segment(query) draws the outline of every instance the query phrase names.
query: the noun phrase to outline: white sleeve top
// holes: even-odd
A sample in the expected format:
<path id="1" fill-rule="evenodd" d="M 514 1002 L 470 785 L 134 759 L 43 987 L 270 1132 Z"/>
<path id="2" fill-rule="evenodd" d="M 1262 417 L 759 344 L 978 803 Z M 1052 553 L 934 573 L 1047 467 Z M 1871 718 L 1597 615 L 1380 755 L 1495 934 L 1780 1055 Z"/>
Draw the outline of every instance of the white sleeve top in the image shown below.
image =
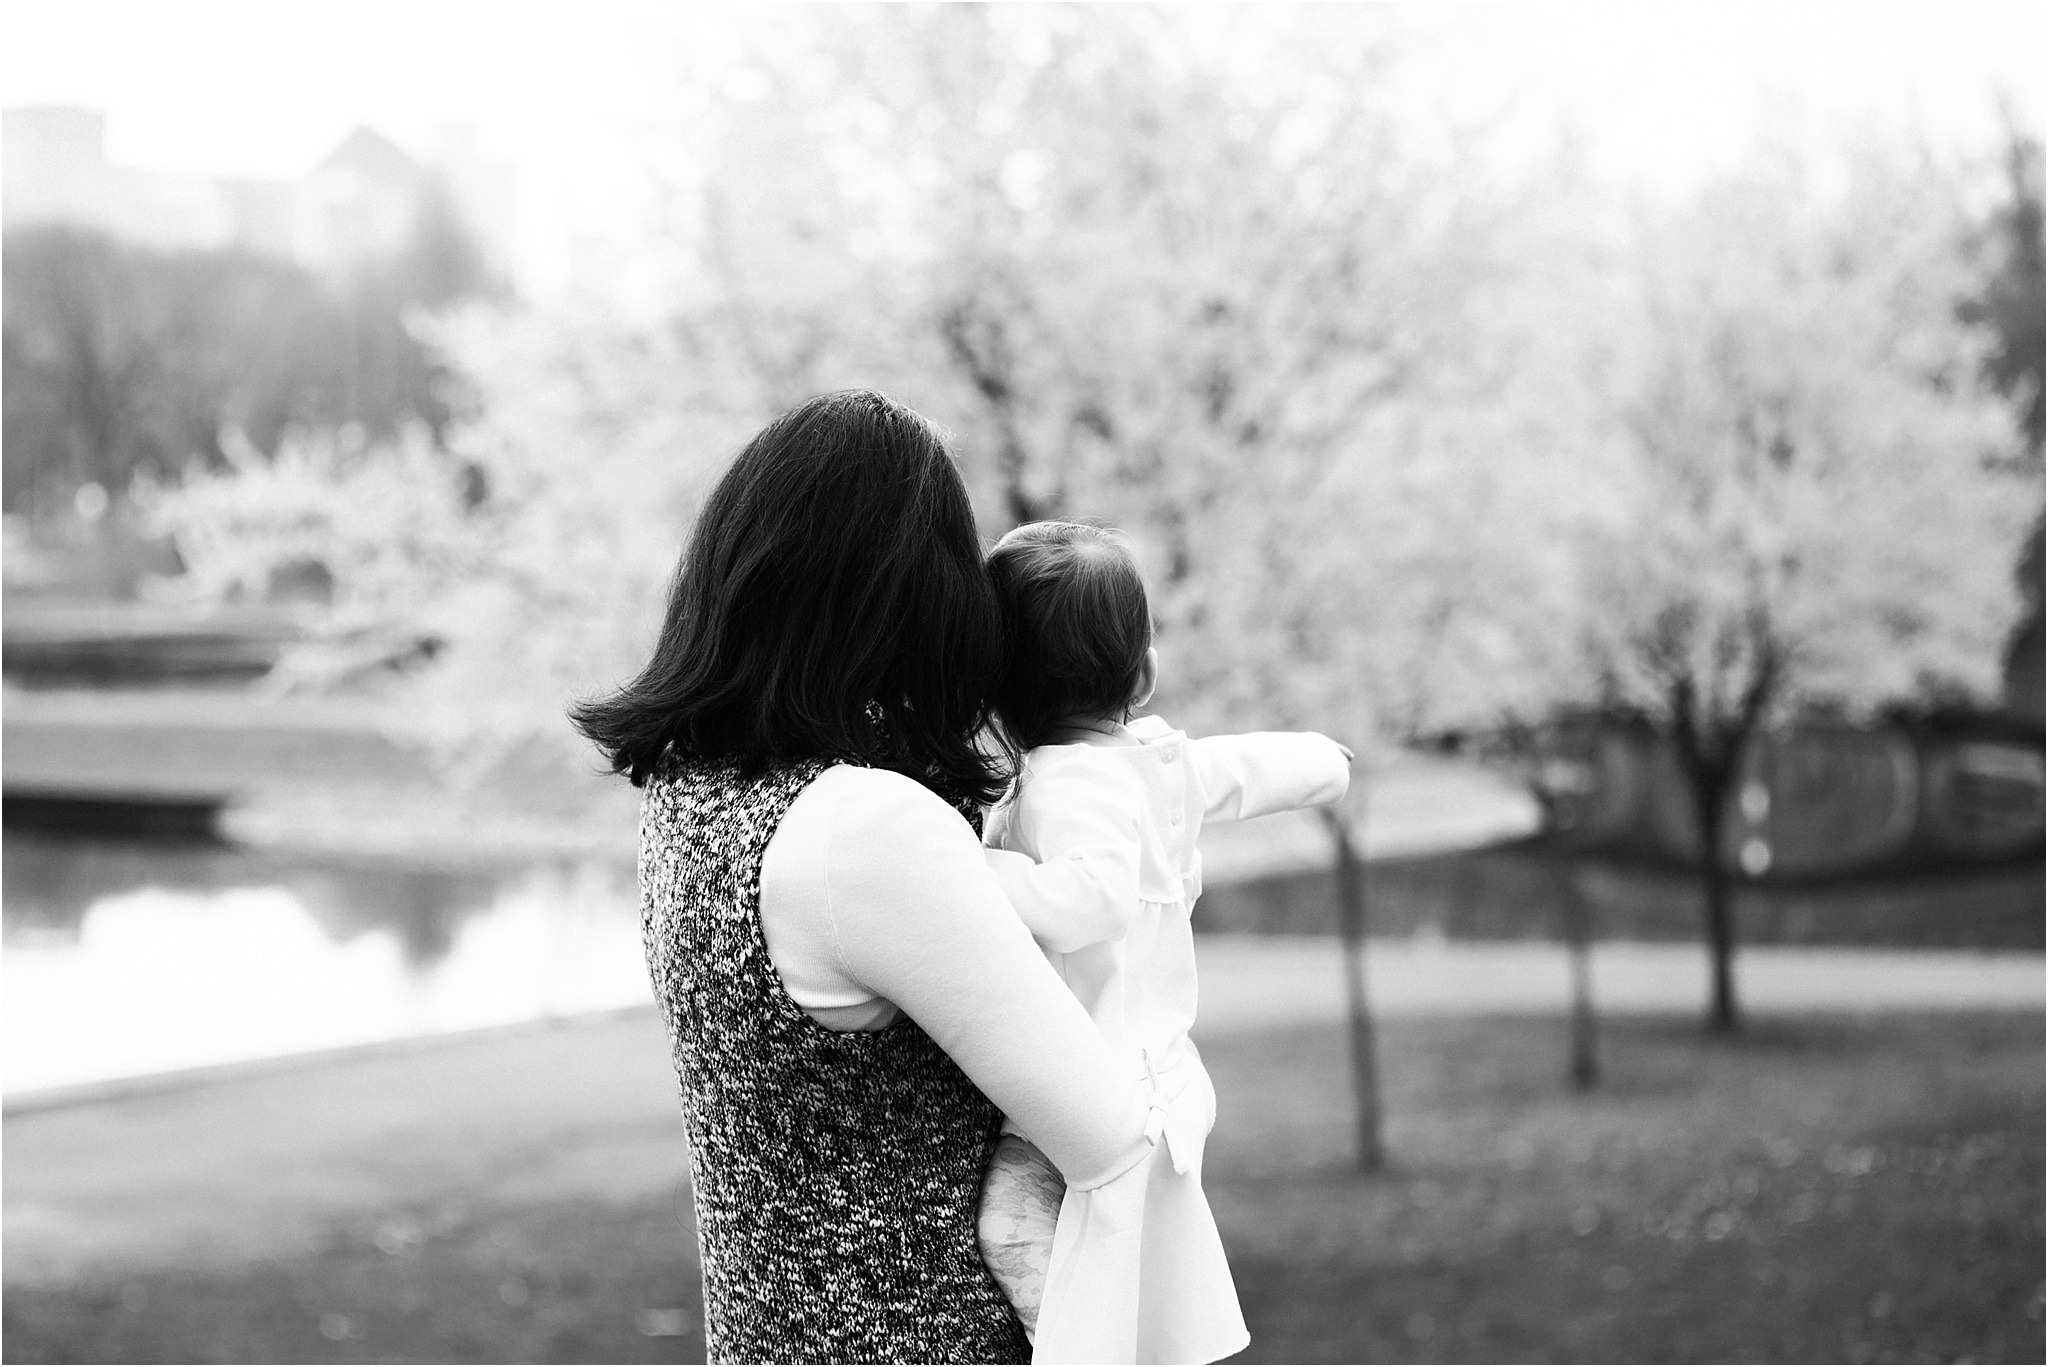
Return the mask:
<path id="1" fill-rule="evenodd" d="M 1196 1019 L 1197 983 L 1191 916 L 1201 889 L 1200 830 L 1207 820 L 1229 820 L 1337 801 L 1348 788 L 1350 763 L 1340 745 L 1321 734 L 1268 732 L 1192 739 L 1158 717 L 1147 717 L 1074 742 L 1043 745 L 1028 751 L 1016 791 L 990 815 L 985 833 L 988 860 L 1007 898 L 1105 1038 L 1124 1052 L 1148 1060 L 1169 1095 L 1176 1061 L 1193 1059 L 1187 1036 Z"/>
<path id="2" fill-rule="evenodd" d="M 793 1000 L 828 1029 L 877 1030 L 905 1014 L 918 1023 L 1021 1133 L 1045 1152 L 1073 1188 L 1089 1189 L 1122 1174 L 1148 1152 L 1149 1098 L 1139 1078 L 1113 1054 L 1004 898 L 972 829 L 956 811 L 914 779 L 884 770 L 834 765 L 797 796 L 765 850 L 761 878 L 760 921 L 768 952 Z"/>
<path id="3" fill-rule="evenodd" d="M 1131 1173 L 1094 1189 L 1067 1191 L 1060 1208 L 1037 1331 L 1036 1362 L 1214 1362 L 1242 1350 L 1248 1339 L 1225 1254 L 1200 1183 L 1201 1161 L 1216 1113 L 1214 1088 L 1190 1037 L 1198 1002 L 1192 910 L 1200 889 L 1199 829 L 1205 820 L 1226 820 L 1336 800 L 1347 790 L 1350 762 L 1335 741 L 1310 733 L 1272 733 L 1192 739 L 1155 716 L 1029 751 L 1017 789 L 987 822 L 988 859 L 1008 897 L 1106 1040 L 1154 1076 L 1163 1107 L 1159 1147 Z"/>
<path id="4" fill-rule="evenodd" d="M 1146 877 L 1161 860 L 1146 857 L 1164 823 L 1145 820 L 1153 804 L 1144 769 L 1149 759 L 1133 750 L 1081 743 L 1039 747 L 1029 753 L 1018 792 L 990 816 L 987 858 L 1010 905 L 1044 950 L 1064 955 L 1094 944 L 1122 940 L 1130 931 L 1144 895 L 1157 899 L 1178 895 L 1181 883 L 1176 875 L 1169 890 L 1151 886 L 1161 880 Z"/>

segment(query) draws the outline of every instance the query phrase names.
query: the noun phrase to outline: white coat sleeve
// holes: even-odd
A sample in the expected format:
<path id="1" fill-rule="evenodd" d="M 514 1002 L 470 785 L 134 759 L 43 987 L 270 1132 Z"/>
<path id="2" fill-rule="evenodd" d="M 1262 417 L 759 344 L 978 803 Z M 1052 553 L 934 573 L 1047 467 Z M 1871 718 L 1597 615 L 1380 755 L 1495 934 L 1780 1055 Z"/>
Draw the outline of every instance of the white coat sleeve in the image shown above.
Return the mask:
<path id="1" fill-rule="evenodd" d="M 1045 949 L 1068 954 L 1091 944 L 1124 938 L 1136 914 L 1139 902 L 1140 822 L 1147 798 L 1140 779 L 1117 754 L 1094 757 L 1082 751 L 1057 768 L 1033 775 L 1017 799 L 1011 821 L 1017 838 L 1031 853 L 990 849 L 986 857 L 1013 909 Z"/>
<path id="2" fill-rule="evenodd" d="M 1072 1188 L 1091 1189 L 1126 1171 L 1151 1149 L 1145 1132 L 1151 1104 L 1142 1081 L 1117 1058 L 1005 900 L 971 827 L 939 798 L 906 776 L 876 774 L 859 801 L 837 804 L 827 847 L 827 906 L 841 967 L 852 981 L 895 1004 L 930 1036 L 1022 1133 L 1046 1153 Z"/>
<path id="3" fill-rule="evenodd" d="M 1336 742 L 1317 732 L 1263 732 L 1192 739 L 1188 748 L 1204 793 L 1205 821 L 1240 820 L 1338 801 L 1349 788 L 1350 762 Z"/>

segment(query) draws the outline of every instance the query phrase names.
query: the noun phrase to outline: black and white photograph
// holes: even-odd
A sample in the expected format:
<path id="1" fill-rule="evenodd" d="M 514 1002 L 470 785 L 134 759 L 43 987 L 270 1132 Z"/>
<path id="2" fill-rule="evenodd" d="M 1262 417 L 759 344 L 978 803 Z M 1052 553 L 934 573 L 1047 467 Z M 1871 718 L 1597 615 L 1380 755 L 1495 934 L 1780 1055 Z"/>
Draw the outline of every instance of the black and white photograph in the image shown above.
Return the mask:
<path id="1" fill-rule="evenodd" d="M 2038 1363 L 2048 1356 L 2048 891 L 2044 891 L 2044 135 L 2048 135 L 2048 0 L 1359 0 L 1355 3 L 745 3 L 729 0 L 0 0 L 0 815 L 0 1358 L 17 1363 Z"/>

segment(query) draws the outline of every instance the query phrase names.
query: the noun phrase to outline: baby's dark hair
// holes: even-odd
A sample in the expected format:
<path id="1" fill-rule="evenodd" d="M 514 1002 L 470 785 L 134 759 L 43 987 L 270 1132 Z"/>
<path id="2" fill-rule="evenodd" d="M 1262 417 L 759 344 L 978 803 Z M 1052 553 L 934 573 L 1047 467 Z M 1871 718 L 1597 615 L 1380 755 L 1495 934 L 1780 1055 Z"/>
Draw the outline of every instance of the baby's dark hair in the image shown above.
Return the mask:
<path id="1" fill-rule="evenodd" d="M 1042 744 L 1064 718 L 1121 716 L 1136 695 L 1154 632 L 1145 586 L 1128 542 L 1120 532 L 1105 526 L 1059 520 L 1024 524 L 1005 535 L 990 553 L 988 563 L 1003 613 L 1010 660 L 995 695 L 996 710 L 1012 741 L 1023 748 Z"/>

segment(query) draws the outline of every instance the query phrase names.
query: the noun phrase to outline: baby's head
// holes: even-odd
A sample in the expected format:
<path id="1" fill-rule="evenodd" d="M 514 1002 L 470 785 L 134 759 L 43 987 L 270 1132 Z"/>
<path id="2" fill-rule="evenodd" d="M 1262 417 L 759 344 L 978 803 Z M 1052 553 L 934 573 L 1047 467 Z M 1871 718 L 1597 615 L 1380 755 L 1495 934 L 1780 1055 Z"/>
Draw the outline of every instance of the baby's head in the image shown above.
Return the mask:
<path id="1" fill-rule="evenodd" d="M 989 566 L 1003 609 L 1010 659 L 996 698 L 997 711 L 1014 742 L 1025 747 L 1041 744 L 1061 726 L 1122 718 L 1149 698 L 1157 667 L 1152 648 L 1152 622 L 1144 583 L 1127 540 L 1111 527 L 1047 520 L 1020 526 L 1003 537 L 989 554 Z"/>

